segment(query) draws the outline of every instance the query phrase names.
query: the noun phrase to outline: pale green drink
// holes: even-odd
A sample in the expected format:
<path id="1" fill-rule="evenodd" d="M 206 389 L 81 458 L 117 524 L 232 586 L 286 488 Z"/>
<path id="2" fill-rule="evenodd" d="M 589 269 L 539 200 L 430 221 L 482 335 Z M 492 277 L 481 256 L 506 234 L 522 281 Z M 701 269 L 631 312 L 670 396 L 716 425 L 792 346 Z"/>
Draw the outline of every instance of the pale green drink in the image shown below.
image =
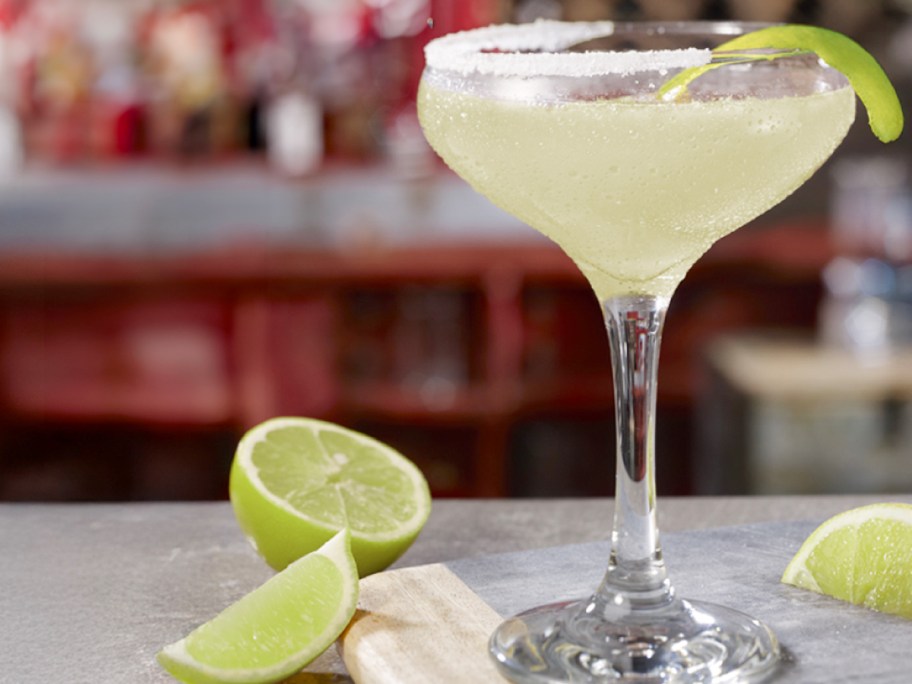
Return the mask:
<path id="1" fill-rule="evenodd" d="M 715 241 L 771 208 L 804 183 L 838 146 L 855 117 L 855 95 L 850 88 L 792 97 L 649 103 L 607 99 L 549 104 L 475 96 L 447 90 L 424 82 L 419 95 L 419 113 L 428 141 L 452 169 L 493 202 L 557 242 L 586 275 L 600 300 L 623 294 L 670 295 L 692 265 Z"/>

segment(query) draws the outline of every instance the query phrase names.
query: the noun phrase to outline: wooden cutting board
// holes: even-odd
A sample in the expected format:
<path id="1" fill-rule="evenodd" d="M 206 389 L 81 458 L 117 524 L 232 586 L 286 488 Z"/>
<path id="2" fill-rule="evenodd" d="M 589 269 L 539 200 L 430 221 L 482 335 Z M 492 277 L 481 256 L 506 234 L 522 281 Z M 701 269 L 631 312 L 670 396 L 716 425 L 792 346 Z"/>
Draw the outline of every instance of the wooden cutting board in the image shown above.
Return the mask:
<path id="1" fill-rule="evenodd" d="M 434 564 L 373 575 L 362 580 L 359 610 L 342 639 L 342 655 L 349 673 L 358 684 L 428 684 L 432 682 L 475 683 L 500 680 L 492 661 L 486 656 L 487 638 L 503 619 L 445 565 Z"/>
<path id="2" fill-rule="evenodd" d="M 503 681 L 487 656 L 487 639 L 502 617 L 536 605 L 588 595 L 600 581 L 608 554 L 608 543 L 595 543 L 481 557 L 385 572 L 361 580 L 360 610 L 339 643 L 349 675 L 359 684 L 474 684 Z M 912 621 L 859 608 L 778 583 L 782 570 L 816 523 L 788 522 L 676 533 L 663 536 L 663 547 L 672 579 L 681 596 L 717 602 L 742 610 L 768 623 L 782 642 L 786 658 L 774 682 L 793 684 L 830 684 L 870 682 L 904 684 L 912 681 Z"/>

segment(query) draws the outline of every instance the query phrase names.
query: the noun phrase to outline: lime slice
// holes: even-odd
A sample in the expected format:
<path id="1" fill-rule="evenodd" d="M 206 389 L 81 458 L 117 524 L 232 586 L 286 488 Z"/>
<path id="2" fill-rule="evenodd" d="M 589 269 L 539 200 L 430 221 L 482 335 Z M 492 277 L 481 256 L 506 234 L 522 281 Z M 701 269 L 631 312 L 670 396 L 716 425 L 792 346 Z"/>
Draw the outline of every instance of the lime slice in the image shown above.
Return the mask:
<path id="1" fill-rule="evenodd" d="M 179 641 L 165 647 L 157 656 L 162 667 L 179 680 L 188 684 L 250 684 L 280 681 L 303 667 L 331 645 L 349 623 L 355 611 L 359 591 L 358 578 L 347 532 L 342 531 L 316 551 L 303 557 Z"/>
<path id="2" fill-rule="evenodd" d="M 912 504 L 884 503 L 865 506 L 842 513 L 826 521 L 811 534 L 788 565 L 782 577 L 783 583 L 824 594 L 855 604 L 912 619 Z"/>
<path id="3" fill-rule="evenodd" d="M 237 448 L 230 475 L 230 496 L 236 517 L 242 529 L 270 566 L 279 570 L 303 555 L 312 552 L 342 528 L 350 530 L 352 551 L 361 577 L 384 569 L 399 557 L 417 537 L 429 514 L 431 505 L 427 482 L 415 465 L 390 447 L 363 434 L 315 419 L 287 417 L 271 419 L 251 429 L 241 440 Z"/>
<path id="4" fill-rule="evenodd" d="M 803 25 L 776 25 L 741 35 L 714 48 L 714 56 L 729 60 L 691 68 L 681 72 L 662 86 L 658 95 L 676 94 L 684 89 L 689 82 L 708 71 L 727 64 L 762 59 L 770 59 L 771 55 L 753 54 L 738 54 L 738 51 L 763 49 L 790 50 L 797 52 L 810 51 L 844 75 L 866 108 L 871 129 L 882 142 L 890 142 L 898 138 L 903 129 L 904 117 L 896 91 L 883 70 L 874 57 L 857 43 L 843 34 L 823 28 Z"/>

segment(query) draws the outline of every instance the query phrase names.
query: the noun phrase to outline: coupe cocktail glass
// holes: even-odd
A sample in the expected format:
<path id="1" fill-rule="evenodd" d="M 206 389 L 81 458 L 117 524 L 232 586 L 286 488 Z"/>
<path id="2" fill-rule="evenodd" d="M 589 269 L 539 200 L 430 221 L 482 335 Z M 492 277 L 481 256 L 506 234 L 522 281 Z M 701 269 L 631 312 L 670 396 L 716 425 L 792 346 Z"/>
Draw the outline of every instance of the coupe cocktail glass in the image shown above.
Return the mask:
<path id="1" fill-rule="evenodd" d="M 558 243 L 586 275 L 601 305 L 609 336 L 614 379 L 617 433 L 616 505 L 607 573 L 591 597 L 536 608 L 506 621 L 491 638 L 490 649 L 503 675 L 516 682 L 737 682 L 761 680 L 775 670 L 780 655 L 777 639 L 765 625 L 733 609 L 678 598 L 667 575 L 657 531 L 654 468 L 654 425 L 658 352 L 664 316 L 673 292 L 691 265 L 717 240 L 769 209 L 799 187 L 833 153 L 855 118 L 854 93 L 843 77 L 810 54 L 782 54 L 760 51 L 704 73 L 682 90 L 659 92 L 675 73 L 711 61 L 710 48 L 755 27 L 729 23 L 540 23 L 498 26 L 445 36 L 430 43 L 419 95 L 419 114 L 427 139 L 449 166 L 485 196 Z"/>

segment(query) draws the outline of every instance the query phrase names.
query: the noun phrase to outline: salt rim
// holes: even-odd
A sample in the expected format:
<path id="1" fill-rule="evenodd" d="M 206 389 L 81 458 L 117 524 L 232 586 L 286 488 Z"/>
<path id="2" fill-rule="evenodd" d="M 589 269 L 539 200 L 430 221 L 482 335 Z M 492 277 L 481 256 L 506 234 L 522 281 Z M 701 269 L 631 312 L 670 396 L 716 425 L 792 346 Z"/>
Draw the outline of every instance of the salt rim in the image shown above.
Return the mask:
<path id="1" fill-rule="evenodd" d="M 695 67 L 710 63 L 712 56 L 710 49 L 687 48 L 678 50 L 558 52 L 580 42 L 613 34 L 615 24 L 609 21 L 593 22 L 565 22 L 539 19 L 535 23 L 495 25 L 448 34 L 433 40 L 425 46 L 426 64 L 434 69 L 457 72 L 467 75 L 473 73 L 496 76 L 555 76 L 584 77 L 605 74 L 625 74 L 641 71 Z M 487 50 L 503 50 L 507 52 L 484 52 Z M 520 52 L 525 50 L 537 50 L 541 52 Z"/>

